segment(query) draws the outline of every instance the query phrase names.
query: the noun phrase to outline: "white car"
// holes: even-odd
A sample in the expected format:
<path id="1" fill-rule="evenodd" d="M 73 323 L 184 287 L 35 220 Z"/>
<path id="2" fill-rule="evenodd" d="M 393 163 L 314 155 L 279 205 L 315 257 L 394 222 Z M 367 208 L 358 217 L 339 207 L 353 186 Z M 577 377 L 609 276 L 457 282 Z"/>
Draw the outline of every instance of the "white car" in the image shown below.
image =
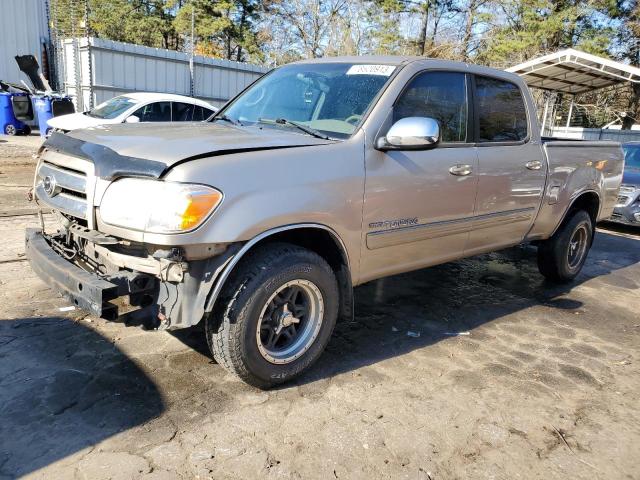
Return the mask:
<path id="1" fill-rule="evenodd" d="M 81 113 L 75 113 L 52 118 L 47 123 L 51 129 L 67 132 L 72 130 L 107 124 L 149 122 L 204 121 L 216 112 L 217 108 L 204 101 L 189 97 L 173 94 L 136 92 L 114 97 L 89 111 Z"/>

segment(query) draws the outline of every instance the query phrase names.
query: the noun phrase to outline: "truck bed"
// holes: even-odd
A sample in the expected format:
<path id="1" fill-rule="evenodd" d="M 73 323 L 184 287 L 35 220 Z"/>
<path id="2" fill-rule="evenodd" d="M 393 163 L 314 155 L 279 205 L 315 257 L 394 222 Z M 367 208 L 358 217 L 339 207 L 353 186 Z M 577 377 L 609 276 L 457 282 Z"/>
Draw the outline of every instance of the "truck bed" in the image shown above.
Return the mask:
<path id="1" fill-rule="evenodd" d="M 538 216 L 527 238 L 533 240 L 547 238 L 554 233 L 564 215 L 565 211 L 576 197 L 585 192 L 592 192 L 599 197 L 600 209 L 596 221 L 600 221 L 610 217 L 617 200 L 618 191 L 624 166 L 624 159 L 620 143 L 609 141 L 591 141 L 542 137 L 542 147 L 548 166 L 547 184 Z"/>

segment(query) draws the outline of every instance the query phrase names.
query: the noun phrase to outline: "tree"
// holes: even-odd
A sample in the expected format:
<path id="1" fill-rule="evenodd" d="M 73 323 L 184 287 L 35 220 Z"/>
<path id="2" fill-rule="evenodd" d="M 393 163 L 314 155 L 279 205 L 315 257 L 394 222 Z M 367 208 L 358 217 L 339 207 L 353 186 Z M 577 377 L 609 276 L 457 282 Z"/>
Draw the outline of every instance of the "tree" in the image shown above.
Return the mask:
<path id="1" fill-rule="evenodd" d="M 196 51 L 201 54 L 210 55 L 238 61 L 242 61 L 250 59 L 261 60 L 262 53 L 258 46 L 256 25 L 262 10 L 262 2 L 255 0 L 190 0 L 182 5 L 178 10 L 173 24 L 176 30 L 184 35 L 189 35 L 191 30 L 191 21 L 192 11 L 195 12 L 195 33 L 197 37 Z"/>
<path id="2" fill-rule="evenodd" d="M 106 38 L 113 40 L 160 48 L 180 49 L 180 39 L 173 25 L 174 13 L 175 9 L 173 3 L 165 0 L 111 0 L 107 2 L 98 0 L 90 0 L 90 28 L 95 36 Z"/>
<path id="3" fill-rule="evenodd" d="M 637 0 L 625 1 L 617 0 L 615 4 L 609 5 L 608 11 L 609 15 L 619 23 L 616 38 L 616 48 L 619 58 L 627 61 L 633 66 L 640 67 L 640 5 Z M 625 105 L 626 113 L 622 120 L 622 128 L 626 130 L 630 130 L 634 123 L 640 123 L 640 84 L 633 83 L 631 86 Z"/>
<path id="4" fill-rule="evenodd" d="M 519 63 L 540 54 L 549 53 L 563 48 L 576 47 L 591 53 L 605 54 L 610 45 L 609 36 L 612 32 L 605 22 L 600 22 L 598 7 L 593 1 L 569 0 L 554 1 L 546 0 L 510 0 L 493 4 L 496 12 L 493 19 L 493 24 L 486 37 L 486 46 L 478 56 L 479 61 L 492 65 L 501 66 Z"/>
<path id="5" fill-rule="evenodd" d="M 325 55 L 332 33 L 347 5 L 347 0 L 276 0 L 270 7 L 270 20 L 273 26 L 285 31 L 284 35 L 291 44 L 289 50 L 290 54 L 294 52 L 303 57 L 310 58 L 317 58 Z"/>

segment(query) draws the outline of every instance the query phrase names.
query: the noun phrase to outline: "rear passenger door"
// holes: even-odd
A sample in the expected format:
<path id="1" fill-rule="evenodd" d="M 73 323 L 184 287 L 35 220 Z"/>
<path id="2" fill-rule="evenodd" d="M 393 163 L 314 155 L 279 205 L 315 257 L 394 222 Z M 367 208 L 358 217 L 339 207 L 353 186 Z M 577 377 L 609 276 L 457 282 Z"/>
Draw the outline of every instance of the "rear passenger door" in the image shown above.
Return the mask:
<path id="1" fill-rule="evenodd" d="M 531 140 L 530 124 L 536 125 L 534 112 L 528 112 L 524 97 L 518 85 L 502 79 L 476 75 L 474 79 L 474 104 L 478 162 L 478 184 L 473 227 L 466 250 L 467 255 L 520 243 L 531 226 L 540 203 L 546 179 L 547 167 L 542 155 L 540 144 Z"/>

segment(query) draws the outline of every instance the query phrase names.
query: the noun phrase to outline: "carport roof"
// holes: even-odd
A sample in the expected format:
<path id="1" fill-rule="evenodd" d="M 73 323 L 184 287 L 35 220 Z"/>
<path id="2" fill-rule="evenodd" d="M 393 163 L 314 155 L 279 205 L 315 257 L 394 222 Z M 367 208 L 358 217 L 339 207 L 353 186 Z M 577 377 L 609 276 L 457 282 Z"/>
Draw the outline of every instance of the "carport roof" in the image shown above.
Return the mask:
<path id="1" fill-rule="evenodd" d="M 540 57 L 507 69 L 507 71 L 520 75 L 530 87 L 575 94 L 591 91 L 626 82 L 640 83 L 640 68 L 634 67 L 573 49 L 567 49 L 558 52 Z"/>

